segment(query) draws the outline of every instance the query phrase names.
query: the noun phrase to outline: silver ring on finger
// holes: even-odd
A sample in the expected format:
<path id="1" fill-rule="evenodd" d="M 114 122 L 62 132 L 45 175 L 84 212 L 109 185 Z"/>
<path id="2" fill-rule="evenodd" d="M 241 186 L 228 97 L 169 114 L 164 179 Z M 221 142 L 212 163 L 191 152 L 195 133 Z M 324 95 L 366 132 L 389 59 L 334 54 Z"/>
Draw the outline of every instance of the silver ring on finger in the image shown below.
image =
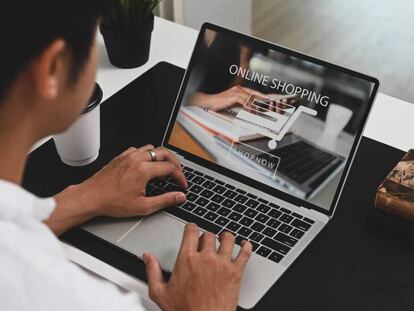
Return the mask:
<path id="1" fill-rule="evenodd" d="M 150 156 L 151 162 L 153 162 L 157 161 L 156 152 L 156 150 L 154 149 L 150 149 L 146 151 L 148 152 Z"/>

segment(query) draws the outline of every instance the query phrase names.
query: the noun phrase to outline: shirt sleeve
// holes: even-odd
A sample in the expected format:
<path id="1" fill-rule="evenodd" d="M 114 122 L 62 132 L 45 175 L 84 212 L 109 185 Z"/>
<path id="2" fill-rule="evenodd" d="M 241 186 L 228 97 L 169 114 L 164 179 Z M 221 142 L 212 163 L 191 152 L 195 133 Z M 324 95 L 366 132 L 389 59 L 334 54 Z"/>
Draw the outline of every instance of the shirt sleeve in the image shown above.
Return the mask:
<path id="1" fill-rule="evenodd" d="M 12 224 L 3 224 L 0 220 L 0 306 L 0 310 L 65 311 L 141 311 L 145 310 L 137 293 L 130 292 L 126 293 L 122 292 L 115 284 L 95 276 L 66 259 L 64 253 L 58 240 L 47 230 L 43 224 L 29 224 L 27 228 L 22 229 Z M 5 238 L 13 235 L 13 239 Z"/>

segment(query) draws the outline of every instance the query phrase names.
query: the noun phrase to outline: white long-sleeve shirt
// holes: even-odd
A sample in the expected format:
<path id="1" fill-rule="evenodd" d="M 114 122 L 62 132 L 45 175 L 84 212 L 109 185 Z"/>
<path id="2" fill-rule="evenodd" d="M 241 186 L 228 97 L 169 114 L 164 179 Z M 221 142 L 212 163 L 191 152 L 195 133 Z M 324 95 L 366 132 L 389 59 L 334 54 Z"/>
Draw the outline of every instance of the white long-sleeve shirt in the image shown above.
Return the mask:
<path id="1" fill-rule="evenodd" d="M 124 294 L 114 285 L 104 280 L 96 279 L 66 259 L 58 239 L 42 221 L 47 219 L 56 206 L 54 198 L 42 199 L 37 197 L 15 184 L 0 180 L 0 310 L 9 311 L 19 310 L 26 311 L 46 311 L 50 310 L 69 311 L 99 310 L 140 311 L 144 310 L 137 294 Z"/>

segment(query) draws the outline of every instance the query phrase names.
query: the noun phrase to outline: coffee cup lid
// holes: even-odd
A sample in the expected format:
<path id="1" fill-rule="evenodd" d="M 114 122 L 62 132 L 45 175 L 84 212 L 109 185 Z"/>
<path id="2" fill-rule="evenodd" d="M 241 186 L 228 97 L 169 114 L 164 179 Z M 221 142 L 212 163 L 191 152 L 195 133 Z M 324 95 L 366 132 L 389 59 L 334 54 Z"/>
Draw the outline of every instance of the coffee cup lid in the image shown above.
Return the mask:
<path id="1" fill-rule="evenodd" d="M 82 114 L 88 113 L 99 105 L 103 97 L 103 92 L 99 84 L 97 83 L 95 83 L 95 88 L 93 93 L 90 99 L 89 100 L 88 104 L 84 110 L 83 110 Z"/>

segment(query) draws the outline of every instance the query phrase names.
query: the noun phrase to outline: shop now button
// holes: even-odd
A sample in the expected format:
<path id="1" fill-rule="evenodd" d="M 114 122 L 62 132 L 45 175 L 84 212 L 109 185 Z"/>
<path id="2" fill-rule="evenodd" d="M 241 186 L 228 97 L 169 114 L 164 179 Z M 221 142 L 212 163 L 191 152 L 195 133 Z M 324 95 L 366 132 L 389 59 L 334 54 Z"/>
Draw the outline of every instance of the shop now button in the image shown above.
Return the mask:
<path id="1" fill-rule="evenodd" d="M 276 174 L 280 161 L 280 157 L 278 157 L 241 142 L 233 142 L 230 148 L 229 152 L 227 156 L 229 160 L 245 167 L 261 173 L 267 176 L 272 177 Z"/>

